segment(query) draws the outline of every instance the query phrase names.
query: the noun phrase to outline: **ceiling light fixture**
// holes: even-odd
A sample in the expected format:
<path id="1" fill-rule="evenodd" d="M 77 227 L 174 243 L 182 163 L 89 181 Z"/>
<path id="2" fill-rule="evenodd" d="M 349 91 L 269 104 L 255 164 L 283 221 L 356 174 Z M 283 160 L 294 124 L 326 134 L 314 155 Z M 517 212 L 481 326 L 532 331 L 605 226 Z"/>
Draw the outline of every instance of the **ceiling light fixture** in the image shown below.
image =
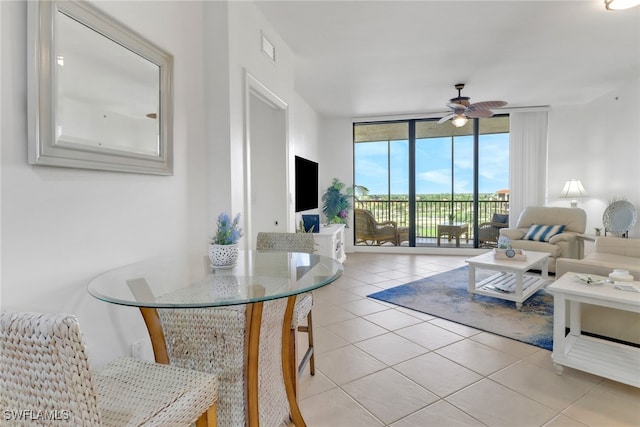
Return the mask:
<path id="1" fill-rule="evenodd" d="M 606 10 L 621 10 L 631 8 L 640 5 L 640 0 L 604 0 Z"/>
<path id="2" fill-rule="evenodd" d="M 456 127 L 462 127 L 468 122 L 468 118 L 462 114 L 457 114 L 452 120 L 452 124 Z"/>

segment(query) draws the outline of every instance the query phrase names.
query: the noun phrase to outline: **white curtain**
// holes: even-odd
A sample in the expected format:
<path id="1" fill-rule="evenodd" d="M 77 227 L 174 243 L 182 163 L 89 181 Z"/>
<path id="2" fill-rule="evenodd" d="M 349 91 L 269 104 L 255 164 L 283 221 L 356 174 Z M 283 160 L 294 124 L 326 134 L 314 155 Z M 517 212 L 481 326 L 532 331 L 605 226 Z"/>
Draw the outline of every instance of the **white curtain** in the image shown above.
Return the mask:
<path id="1" fill-rule="evenodd" d="M 547 111 L 538 111 L 534 112 L 518 112 L 510 114 L 510 165 L 509 178 L 510 182 L 509 213 L 509 220 L 510 226 L 514 226 L 522 210 L 528 206 L 543 206 L 545 202 L 547 175 L 547 139 L 548 117 Z"/>

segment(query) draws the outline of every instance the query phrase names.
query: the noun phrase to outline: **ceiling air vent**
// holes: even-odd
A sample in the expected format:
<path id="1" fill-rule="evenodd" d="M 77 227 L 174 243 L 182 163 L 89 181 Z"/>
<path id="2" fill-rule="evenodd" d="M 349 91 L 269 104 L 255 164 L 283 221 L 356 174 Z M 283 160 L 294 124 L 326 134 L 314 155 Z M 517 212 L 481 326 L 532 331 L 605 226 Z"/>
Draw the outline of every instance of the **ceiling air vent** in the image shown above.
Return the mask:
<path id="1" fill-rule="evenodd" d="M 275 63 L 276 59 L 276 54 L 275 47 L 271 42 L 266 36 L 264 33 L 261 34 L 262 38 L 262 42 L 261 44 L 262 48 L 262 52 Z"/>

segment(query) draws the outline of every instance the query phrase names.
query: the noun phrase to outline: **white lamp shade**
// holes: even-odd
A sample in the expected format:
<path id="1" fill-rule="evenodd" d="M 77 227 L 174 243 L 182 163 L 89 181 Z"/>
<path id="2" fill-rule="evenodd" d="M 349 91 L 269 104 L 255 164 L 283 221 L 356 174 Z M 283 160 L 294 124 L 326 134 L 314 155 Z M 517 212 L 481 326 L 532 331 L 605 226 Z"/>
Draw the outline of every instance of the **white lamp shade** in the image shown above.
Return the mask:
<path id="1" fill-rule="evenodd" d="M 587 193 L 582 184 L 580 180 L 572 179 L 566 182 L 561 193 L 560 197 L 564 198 L 568 198 L 575 199 L 571 201 L 571 207 L 577 207 L 577 202 L 576 198 L 579 198 L 587 196 Z"/>
<path id="2" fill-rule="evenodd" d="M 640 4 L 640 0 L 605 0 L 605 6 L 607 10 L 621 10 L 630 8 L 636 6 Z"/>

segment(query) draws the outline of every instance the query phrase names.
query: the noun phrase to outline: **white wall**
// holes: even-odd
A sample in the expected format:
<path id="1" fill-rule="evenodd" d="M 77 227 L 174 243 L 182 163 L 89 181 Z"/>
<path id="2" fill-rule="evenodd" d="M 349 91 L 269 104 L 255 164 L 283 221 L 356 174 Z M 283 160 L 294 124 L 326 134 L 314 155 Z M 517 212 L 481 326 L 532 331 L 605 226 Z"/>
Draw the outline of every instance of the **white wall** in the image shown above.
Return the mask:
<path id="1" fill-rule="evenodd" d="M 331 185 L 333 178 L 337 178 L 348 186 L 353 186 L 353 135 L 352 120 L 347 118 L 330 118 L 322 117 L 320 121 L 319 144 L 322 148 L 319 153 L 319 165 L 320 172 L 319 176 L 320 196 L 324 193 L 327 188 Z M 353 210 L 348 221 L 350 225 L 345 229 L 346 251 L 351 253 L 353 246 Z M 323 215 L 321 221 L 327 220 Z"/>
<path id="2" fill-rule="evenodd" d="M 315 161 L 318 157 L 318 120 L 317 115 L 304 99 L 294 91 L 294 55 L 278 35 L 276 30 L 266 21 L 254 4 L 247 2 L 233 2 L 228 5 L 229 27 L 229 117 L 230 165 L 242 165 L 244 161 L 245 89 L 245 72 L 249 74 L 287 105 L 288 174 L 289 192 L 289 206 L 288 231 L 294 231 L 301 215 L 294 215 L 293 195 L 295 190 L 294 185 L 294 156 L 298 155 Z M 245 212 L 247 204 L 251 202 L 243 198 L 245 184 L 244 168 L 238 167 L 230 170 L 231 204 L 234 212 Z M 262 31 L 276 47 L 276 61 L 274 64 L 261 50 L 261 37 Z M 269 192 L 268 186 L 262 186 L 262 191 Z"/>
<path id="3" fill-rule="evenodd" d="M 175 63 L 174 97 L 175 101 L 174 130 L 175 174 L 169 177 L 36 166 L 27 163 L 26 80 L 26 2 L 0 2 L 2 23 L 0 36 L 2 125 L 1 132 L 2 154 L 2 211 L 1 308 L 37 311 L 64 311 L 78 315 L 87 340 L 93 363 L 100 364 L 129 352 L 131 341 L 148 335 L 138 311 L 97 301 L 86 292 L 87 283 L 95 276 L 109 269 L 146 258 L 184 251 L 206 252 L 209 232 L 206 179 L 206 137 L 203 106 L 204 95 L 202 2 L 107 2 L 94 4 L 174 55 Z"/>
<path id="4" fill-rule="evenodd" d="M 558 197 L 566 180 L 574 178 L 580 179 L 589 196 L 579 200 L 578 206 L 587 212 L 587 233 L 594 234 L 594 227 L 602 228 L 602 216 L 605 209 L 612 199 L 625 199 L 640 209 L 640 109 L 638 98 L 640 94 L 640 78 L 585 105 L 557 108 L 552 109 L 549 115 L 549 148 L 548 155 L 549 173 L 548 204 L 556 206 L 569 206 L 569 200 Z M 630 237 L 640 237 L 640 223 L 630 231 Z"/>
<path id="5" fill-rule="evenodd" d="M 319 163 L 319 152 L 325 151 L 325 146 L 322 141 L 318 143 L 319 129 L 318 115 L 300 95 L 296 93 L 294 97 L 290 118 L 291 125 L 290 152 L 289 161 L 290 179 L 289 183 L 290 189 L 289 199 L 295 211 L 295 173 L 294 156 L 296 155 Z M 318 209 L 314 209 L 295 214 L 294 225 L 294 229 L 298 227 L 299 223 L 302 219 L 302 213 L 307 214 L 320 214 L 322 209 L 321 198 L 321 192 L 319 187 L 318 192 Z M 323 166 L 319 164 L 319 186 L 322 187 L 322 181 L 320 177 Z"/>
<path id="6" fill-rule="evenodd" d="M 245 129 L 246 87 L 245 76 L 247 72 L 273 94 L 290 107 L 294 97 L 293 80 L 293 54 L 258 10 L 254 4 L 247 2 L 230 2 L 228 6 L 229 44 L 229 119 L 230 171 L 231 203 L 233 212 L 246 212 L 251 201 L 245 199 Z M 276 63 L 272 62 L 261 50 L 261 35 L 263 31 L 276 48 Z M 291 135 L 291 124 L 289 122 L 287 135 Z M 247 225 L 247 218 L 245 218 L 245 228 Z M 241 245 L 247 243 L 241 240 Z"/>

